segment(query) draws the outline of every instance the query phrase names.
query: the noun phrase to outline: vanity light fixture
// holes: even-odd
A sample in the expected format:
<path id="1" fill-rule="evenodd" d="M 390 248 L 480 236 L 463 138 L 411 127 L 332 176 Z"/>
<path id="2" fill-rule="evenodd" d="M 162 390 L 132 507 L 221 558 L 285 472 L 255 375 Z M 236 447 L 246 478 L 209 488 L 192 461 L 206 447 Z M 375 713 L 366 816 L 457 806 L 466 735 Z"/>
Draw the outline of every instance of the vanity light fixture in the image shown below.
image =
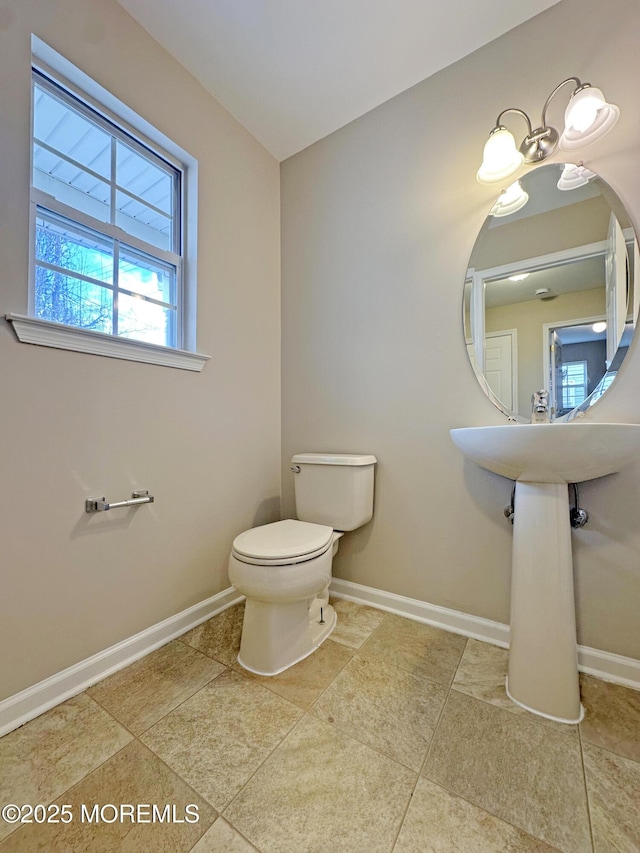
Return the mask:
<path id="1" fill-rule="evenodd" d="M 507 188 L 502 191 L 498 199 L 490 210 L 489 214 L 498 217 L 503 217 L 514 213 L 523 208 L 529 199 L 529 195 L 522 187 L 519 181 L 516 181 Z"/>
<path id="2" fill-rule="evenodd" d="M 607 326 L 606 322 L 602 321 L 598 321 L 592 325 L 592 331 L 595 333 L 601 333 L 605 331 Z"/>
<path id="3" fill-rule="evenodd" d="M 582 83 L 577 77 L 570 77 L 563 81 L 551 92 L 543 107 L 540 127 L 533 129 L 529 116 L 522 109 L 508 108 L 501 112 L 485 146 L 482 164 L 476 176 L 480 183 L 491 183 L 503 180 L 516 173 L 524 163 L 528 164 L 541 162 L 554 152 L 558 144 L 564 150 L 573 150 L 588 144 L 606 134 L 615 124 L 619 116 L 619 108 L 606 102 L 602 92 L 588 83 Z M 546 113 L 550 102 L 563 86 L 572 83 L 574 88 L 565 113 L 565 126 L 561 136 L 554 127 L 547 124 Z M 516 113 L 525 119 L 528 131 L 518 149 L 513 136 L 501 122 L 506 113 Z"/>

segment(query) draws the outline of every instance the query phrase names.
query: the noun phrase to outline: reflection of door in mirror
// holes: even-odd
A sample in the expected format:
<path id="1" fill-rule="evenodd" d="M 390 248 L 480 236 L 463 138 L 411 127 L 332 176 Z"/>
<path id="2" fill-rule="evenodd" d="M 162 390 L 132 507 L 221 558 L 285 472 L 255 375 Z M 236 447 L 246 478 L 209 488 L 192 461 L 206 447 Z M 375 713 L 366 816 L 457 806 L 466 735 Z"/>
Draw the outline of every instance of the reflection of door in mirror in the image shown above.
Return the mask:
<path id="1" fill-rule="evenodd" d="M 503 332 L 487 333 L 485 337 L 485 376 L 490 388 L 497 398 L 512 410 L 517 410 L 518 406 L 517 393 L 517 329 L 510 329 Z"/>
<path id="2" fill-rule="evenodd" d="M 613 212 L 610 217 L 605 262 L 606 311 L 607 317 L 607 369 L 611 366 L 624 331 L 627 312 L 627 257 L 625 241 L 622 229 Z"/>
<path id="3" fill-rule="evenodd" d="M 552 415 L 555 416 L 562 409 L 562 391 L 564 384 L 563 369 L 562 346 L 562 342 L 557 330 L 553 329 L 550 336 L 551 367 L 549 380 L 550 384 L 550 402 Z"/>

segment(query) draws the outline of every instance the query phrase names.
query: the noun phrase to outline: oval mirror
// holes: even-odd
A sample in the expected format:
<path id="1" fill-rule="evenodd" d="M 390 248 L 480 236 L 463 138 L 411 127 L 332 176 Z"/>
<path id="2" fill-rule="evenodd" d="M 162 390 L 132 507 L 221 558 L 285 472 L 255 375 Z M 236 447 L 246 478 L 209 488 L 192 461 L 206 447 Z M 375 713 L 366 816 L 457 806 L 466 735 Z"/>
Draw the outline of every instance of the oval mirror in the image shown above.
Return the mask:
<path id="1" fill-rule="evenodd" d="M 540 388 L 549 391 L 551 419 L 567 419 L 596 402 L 614 380 L 633 336 L 640 298 L 640 262 L 636 237 L 629 216 L 615 193 L 599 177 L 582 166 L 556 163 L 537 167 L 502 193 L 492 208 L 478 236 L 471 255 L 464 290 L 464 331 L 468 354 L 479 381 L 490 398 L 509 418 L 531 420 L 531 395 Z"/>

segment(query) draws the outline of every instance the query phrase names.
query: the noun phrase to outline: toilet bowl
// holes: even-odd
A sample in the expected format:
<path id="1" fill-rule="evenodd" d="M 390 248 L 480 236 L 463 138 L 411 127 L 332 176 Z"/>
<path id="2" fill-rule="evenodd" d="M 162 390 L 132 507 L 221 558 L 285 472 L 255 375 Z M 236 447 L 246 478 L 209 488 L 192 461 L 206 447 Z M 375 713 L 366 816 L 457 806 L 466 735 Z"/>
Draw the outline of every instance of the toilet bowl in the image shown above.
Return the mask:
<path id="1" fill-rule="evenodd" d="M 336 615 L 328 600 L 332 561 L 341 535 L 328 526 L 294 520 L 286 520 L 251 529 L 236 537 L 229 560 L 229 578 L 234 587 L 246 597 L 244 622 L 238 662 L 246 669 L 259 675 L 275 675 L 310 655 L 331 633 L 336 623 Z"/>
<path id="2" fill-rule="evenodd" d="M 260 675 L 276 675 L 310 655 L 332 632 L 336 624 L 336 613 L 329 603 L 332 563 L 342 532 L 354 530 L 368 522 L 373 515 L 373 468 L 377 460 L 369 455 L 307 453 L 295 455 L 292 459 L 298 520 L 289 519 L 254 528 L 236 536 L 229 559 L 229 579 L 233 586 L 246 597 L 245 611 L 238 662 L 247 670 Z"/>

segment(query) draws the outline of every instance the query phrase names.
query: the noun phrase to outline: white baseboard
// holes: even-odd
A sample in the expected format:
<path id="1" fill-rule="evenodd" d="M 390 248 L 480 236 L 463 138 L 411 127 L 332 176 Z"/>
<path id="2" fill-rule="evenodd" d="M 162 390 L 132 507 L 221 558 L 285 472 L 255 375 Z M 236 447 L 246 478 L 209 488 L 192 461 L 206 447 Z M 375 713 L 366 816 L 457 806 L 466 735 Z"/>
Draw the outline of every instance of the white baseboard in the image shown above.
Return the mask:
<path id="1" fill-rule="evenodd" d="M 0 702 L 0 737 L 82 691 L 111 674 L 127 666 L 245 598 L 231 587 L 90 657 Z"/>
<path id="2" fill-rule="evenodd" d="M 584 673 L 640 691 L 640 660 L 635 659 L 583 646 L 578 646 L 578 654 L 579 670 Z"/>
<path id="3" fill-rule="evenodd" d="M 333 578 L 330 590 L 332 596 L 379 609 L 505 648 L 509 647 L 509 626 L 504 624 L 403 596 L 340 579 Z M 640 691 L 640 660 L 635 659 L 583 646 L 578 646 L 578 667 L 581 672 Z"/>
<path id="4" fill-rule="evenodd" d="M 0 701 L 0 737 L 153 651 L 244 599 L 231 587 L 223 591 L 12 696 Z M 334 578 L 330 590 L 332 596 L 369 606 L 505 648 L 509 646 L 509 629 L 508 625 L 370 587 Z M 640 691 L 640 660 L 578 645 L 579 671 Z"/>

